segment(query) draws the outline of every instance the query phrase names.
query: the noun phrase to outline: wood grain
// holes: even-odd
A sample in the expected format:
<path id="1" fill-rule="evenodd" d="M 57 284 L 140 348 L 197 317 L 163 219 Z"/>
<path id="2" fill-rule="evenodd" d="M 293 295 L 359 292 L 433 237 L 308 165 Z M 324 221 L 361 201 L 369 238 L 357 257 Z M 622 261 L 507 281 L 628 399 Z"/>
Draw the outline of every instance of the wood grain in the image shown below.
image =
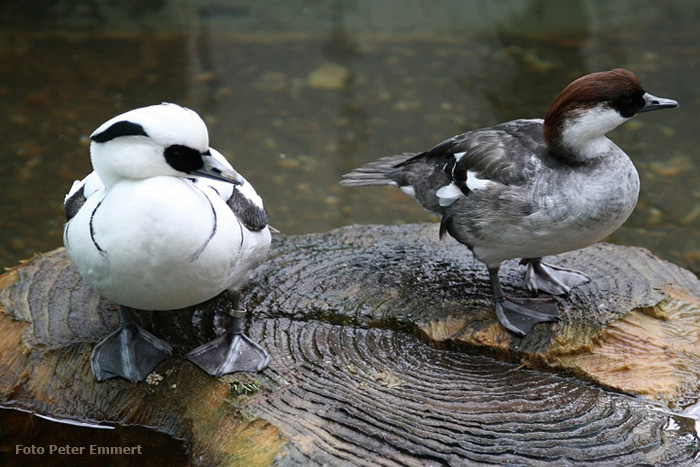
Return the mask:
<path id="1" fill-rule="evenodd" d="M 420 224 L 400 227 L 374 226 L 349 226 L 330 233 L 278 238 L 271 260 L 258 268 L 247 298 L 249 307 L 269 316 L 284 316 L 299 320 L 312 318 L 340 324 L 403 330 L 417 335 L 433 346 L 483 352 L 507 361 L 523 361 L 533 368 L 568 372 L 603 385 L 674 405 L 699 392 L 700 376 L 700 280 L 691 272 L 659 259 L 644 249 L 603 244 L 551 258 L 550 262 L 586 272 L 592 281 L 575 289 L 569 298 L 556 297 L 564 319 L 558 324 L 540 324 L 524 338 L 515 337 L 501 327 L 493 314 L 487 272 L 462 245 L 451 239 L 438 240 L 437 225 Z M 524 267 L 510 260 L 500 270 L 506 295 L 529 296 L 525 283 Z"/>
<path id="2" fill-rule="evenodd" d="M 134 385 L 121 379 L 95 383 L 88 366 L 92 344 L 117 326 L 116 308 L 90 291 L 61 249 L 37 256 L 0 277 L 0 395 L 3 407 L 21 408 L 56 417 L 95 423 L 145 426 L 186 441 L 192 465 L 436 465 L 453 464 L 560 465 L 693 465 L 700 448 L 694 420 L 670 408 L 693 401 L 700 380 L 699 281 L 693 274 L 657 258 L 645 250 L 602 244 L 555 258 L 551 262 L 587 271 L 593 282 L 577 289 L 570 299 L 559 299 L 563 322 L 540 325 L 524 339 L 504 332 L 492 314 L 486 270 L 457 242 L 438 240 L 435 225 L 353 226 L 321 234 L 275 237 L 269 260 L 256 270 L 244 292 L 243 303 L 249 310 L 248 333 L 271 353 L 272 363 L 262 374 L 211 378 L 181 357 L 190 349 L 220 333 L 226 325 L 224 296 L 184 311 L 139 313 L 143 325 L 175 346 L 175 356 L 158 365 L 151 381 Z M 524 268 L 513 261 L 502 268 L 505 293 L 525 297 Z"/>
<path id="3" fill-rule="evenodd" d="M 268 349 L 274 349 L 272 366 L 266 373 L 276 388 L 249 401 L 258 413 L 295 442 L 286 447 L 285 465 L 461 465 L 465 464 L 546 465 L 689 465 L 699 446 L 689 421 L 664 411 L 644 400 L 607 392 L 572 379 L 523 369 L 485 357 L 434 349 L 403 332 L 276 319 L 267 320 L 261 334 Z"/>

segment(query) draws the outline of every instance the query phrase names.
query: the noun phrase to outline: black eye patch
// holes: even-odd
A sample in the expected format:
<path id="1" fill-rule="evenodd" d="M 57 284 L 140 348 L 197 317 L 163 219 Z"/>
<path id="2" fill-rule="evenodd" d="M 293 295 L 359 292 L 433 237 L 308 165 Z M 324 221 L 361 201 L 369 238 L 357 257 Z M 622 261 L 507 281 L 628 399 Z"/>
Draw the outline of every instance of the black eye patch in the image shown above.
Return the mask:
<path id="1" fill-rule="evenodd" d="M 624 94 L 614 101 L 614 106 L 624 118 L 629 118 L 635 115 L 644 105 L 643 92 L 637 92 L 633 93 L 626 93 Z"/>
<path id="2" fill-rule="evenodd" d="M 166 148 L 164 152 L 164 156 L 168 164 L 176 170 L 187 173 L 201 169 L 203 166 L 202 156 L 200 152 L 192 148 L 181 145 L 173 145 Z"/>
<path id="3" fill-rule="evenodd" d="M 91 140 L 98 143 L 104 143 L 121 136 L 148 136 L 143 127 L 139 124 L 127 121 L 120 121 L 115 123 L 105 130 L 92 136 Z"/>

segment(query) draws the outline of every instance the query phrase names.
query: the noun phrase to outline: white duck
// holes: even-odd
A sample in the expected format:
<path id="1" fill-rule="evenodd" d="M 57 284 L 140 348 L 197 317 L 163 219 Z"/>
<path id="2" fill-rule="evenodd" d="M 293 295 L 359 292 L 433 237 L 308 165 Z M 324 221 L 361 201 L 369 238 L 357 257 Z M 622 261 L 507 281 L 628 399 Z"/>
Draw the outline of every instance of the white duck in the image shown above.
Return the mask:
<path id="1" fill-rule="evenodd" d="M 171 346 L 139 327 L 134 320 L 132 309 L 151 310 L 173 310 L 199 304 L 227 291 L 231 294 L 233 325 L 224 335 L 190 352 L 188 358 L 210 374 L 217 376 L 235 371 L 260 371 L 270 360 L 264 350 L 242 334 L 242 319 L 246 312 L 239 307 L 240 290 L 253 268 L 265 259 L 270 243 L 270 233 L 262 200 L 248 182 L 236 172 L 220 153 L 209 147 L 206 124 L 194 111 L 172 104 L 165 103 L 129 111 L 104 123 L 91 134 L 91 158 L 94 171 L 83 180 L 75 183 L 65 199 L 67 222 L 64 232 L 64 242 L 69 256 L 86 282 L 102 296 L 120 306 L 121 320 L 120 328 L 95 345 L 91 359 L 92 370 L 98 382 L 118 375 L 134 382 L 143 380 L 157 364 L 171 353 Z"/>

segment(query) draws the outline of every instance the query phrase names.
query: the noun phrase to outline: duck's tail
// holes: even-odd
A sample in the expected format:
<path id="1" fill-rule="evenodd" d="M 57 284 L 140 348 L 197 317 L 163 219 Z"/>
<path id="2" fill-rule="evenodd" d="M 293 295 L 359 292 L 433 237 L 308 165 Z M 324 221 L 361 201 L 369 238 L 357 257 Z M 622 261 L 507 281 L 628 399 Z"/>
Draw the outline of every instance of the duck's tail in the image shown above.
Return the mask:
<path id="1" fill-rule="evenodd" d="M 391 178 L 391 172 L 398 168 L 407 161 L 417 155 L 417 153 L 403 153 L 405 154 L 384 157 L 364 165 L 350 172 L 343 175 L 343 179 L 339 185 L 352 187 L 357 186 L 380 185 L 397 184 L 396 180 Z"/>

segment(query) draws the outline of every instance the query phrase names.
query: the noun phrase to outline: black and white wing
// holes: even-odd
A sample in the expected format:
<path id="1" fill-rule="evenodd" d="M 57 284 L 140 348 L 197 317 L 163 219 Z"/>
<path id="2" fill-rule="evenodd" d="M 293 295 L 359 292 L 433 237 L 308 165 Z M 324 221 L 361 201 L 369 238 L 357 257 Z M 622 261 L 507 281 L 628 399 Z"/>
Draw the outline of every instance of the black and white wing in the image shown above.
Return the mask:
<path id="1" fill-rule="evenodd" d="M 462 196 L 468 196 L 470 192 L 501 186 L 517 186 L 523 184 L 528 178 L 534 163 L 543 157 L 543 137 L 541 120 L 516 120 L 488 128 L 468 132 L 454 137 L 436 146 L 425 154 L 425 159 L 440 167 L 449 176 L 449 182 L 435 191 L 441 207 L 447 207 Z"/>
<path id="2" fill-rule="evenodd" d="M 246 181 L 243 185 L 235 186 L 231 197 L 227 202 L 236 216 L 247 229 L 253 231 L 260 231 L 264 229 L 268 226 L 268 215 L 263 205 L 261 197 L 256 193 L 251 184 Z"/>
<path id="3" fill-rule="evenodd" d="M 97 191 L 104 189 L 104 185 L 95 171 L 94 171 L 82 180 L 74 182 L 64 200 L 64 208 L 67 221 L 70 221 L 78 212 L 82 207 L 87 199 Z"/>
<path id="4" fill-rule="evenodd" d="M 195 183 L 207 185 L 213 188 L 231 209 L 236 217 L 243 225 L 247 229 L 254 232 L 261 231 L 268 226 L 268 214 L 264 207 L 262 198 L 257 193 L 252 185 L 246 180 L 240 185 L 233 185 L 229 183 L 203 178 L 197 178 Z M 211 154 L 218 162 L 232 169 L 231 165 L 228 161 L 222 154 L 210 147 Z"/>

